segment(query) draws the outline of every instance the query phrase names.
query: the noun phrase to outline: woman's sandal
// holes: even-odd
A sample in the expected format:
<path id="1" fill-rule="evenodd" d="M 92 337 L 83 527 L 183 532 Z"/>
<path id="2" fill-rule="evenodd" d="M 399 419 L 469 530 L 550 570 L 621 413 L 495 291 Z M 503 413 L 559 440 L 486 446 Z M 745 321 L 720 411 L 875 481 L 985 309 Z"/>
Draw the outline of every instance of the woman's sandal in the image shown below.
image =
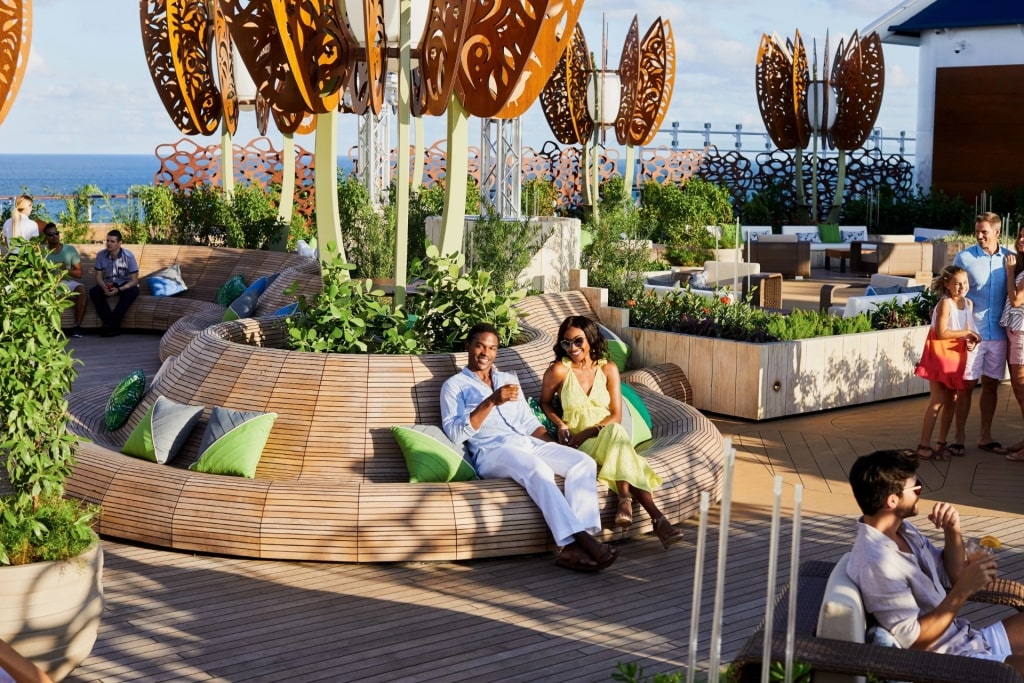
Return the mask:
<path id="1" fill-rule="evenodd" d="M 916 451 L 916 455 L 919 460 L 928 461 L 943 461 L 948 459 L 943 451 L 938 453 L 929 446 L 924 444 L 919 444 Z"/>
<path id="2" fill-rule="evenodd" d="M 632 525 L 633 519 L 632 497 L 620 497 L 619 499 L 617 512 L 614 523 L 616 527 L 623 531 L 627 530 Z"/>
<path id="3" fill-rule="evenodd" d="M 682 530 L 675 528 L 664 515 L 653 521 L 653 529 L 665 549 L 669 549 L 672 545 L 683 540 L 683 534 Z"/>

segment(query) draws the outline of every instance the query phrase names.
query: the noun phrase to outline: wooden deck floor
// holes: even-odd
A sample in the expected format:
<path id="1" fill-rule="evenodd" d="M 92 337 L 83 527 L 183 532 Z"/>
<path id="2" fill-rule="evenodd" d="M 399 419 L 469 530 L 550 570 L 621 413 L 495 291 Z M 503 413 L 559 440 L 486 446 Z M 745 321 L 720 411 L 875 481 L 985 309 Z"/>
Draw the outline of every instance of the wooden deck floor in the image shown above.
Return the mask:
<path id="1" fill-rule="evenodd" d="M 667 553 L 652 535 L 623 543 L 621 558 L 612 569 L 599 575 L 582 575 L 556 568 L 550 555 L 467 562 L 357 565 L 260 561 L 169 552 L 105 539 L 107 609 L 93 654 L 66 681 L 463 681 L 609 681 L 617 662 L 640 662 L 649 673 L 682 669 L 687 663 L 694 575 L 696 520 L 686 524 L 686 542 Z M 723 623 L 722 661 L 727 662 L 763 616 L 772 476 L 784 475 L 788 502 L 795 482 L 805 486 L 801 559 L 838 559 L 851 542 L 856 511 L 844 477 L 855 456 L 876 448 L 914 446 L 924 399 L 914 398 L 764 423 L 716 420 L 738 449 Z M 996 533 L 1007 547 L 998 554 L 1005 573 L 1024 578 L 1024 466 L 975 450 L 977 418 L 969 423 L 968 456 L 949 463 L 927 463 L 923 470 L 926 500 L 949 500 L 960 507 L 969 534 Z M 83 365 L 75 388 L 113 383 L 138 366 L 155 373 L 158 336 L 126 335 L 112 339 L 89 337 L 71 342 Z M 716 509 L 709 532 L 699 630 L 699 669 L 707 669 L 718 533 Z M 1024 430 L 1008 385 L 1000 389 L 995 434 L 1005 442 L 1016 440 Z M 789 524 L 784 526 L 779 581 L 789 576 Z M 972 619 L 989 620 L 1005 613 L 988 606 L 971 613 Z"/>

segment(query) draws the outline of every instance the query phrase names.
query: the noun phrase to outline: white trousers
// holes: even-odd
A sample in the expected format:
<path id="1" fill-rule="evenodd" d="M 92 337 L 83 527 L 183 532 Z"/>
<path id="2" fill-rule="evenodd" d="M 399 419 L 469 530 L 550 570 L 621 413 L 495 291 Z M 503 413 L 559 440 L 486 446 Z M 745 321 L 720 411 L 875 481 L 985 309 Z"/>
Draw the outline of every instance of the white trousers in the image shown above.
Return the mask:
<path id="1" fill-rule="evenodd" d="M 477 453 L 475 462 L 479 475 L 484 478 L 510 478 L 523 487 L 541 511 L 557 545 L 564 546 L 572 543 L 574 534 L 585 531 L 595 534 L 601 531 L 597 498 L 596 461 L 584 452 L 551 442 L 545 442 L 529 449 L 515 444 Z M 555 482 L 554 475 L 564 476 L 564 495 Z"/>

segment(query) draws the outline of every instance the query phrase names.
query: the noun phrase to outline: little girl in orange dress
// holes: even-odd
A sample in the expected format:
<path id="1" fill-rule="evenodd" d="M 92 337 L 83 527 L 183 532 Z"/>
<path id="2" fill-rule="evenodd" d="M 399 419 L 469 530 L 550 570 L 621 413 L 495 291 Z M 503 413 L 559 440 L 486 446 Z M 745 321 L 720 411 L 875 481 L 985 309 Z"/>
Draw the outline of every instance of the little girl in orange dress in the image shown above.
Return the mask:
<path id="1" fill-rule="evenodd" d="M 924 414 L 917 455 L 920 460 L 945 460 L 950 455 L 964 455 L 963 444 L 946 445 L 946 440 L 953 417 L 954 404 L 958 393 L 969 389 L 962 376 L 968 355 L 974 349 L 980 338 L 974 324 L 972 302 L 965 296 L 969 288 L 968 275 L 962 267 L 950 265 L 932 281 L 931 292 L 942 295 L 932 314 L 932 323 L 921 359 L 914 374 L 929 381 L 930 398 Z M 940 411 L 942 416 L 936 450 L 930 446 L 931 437 Z"/>

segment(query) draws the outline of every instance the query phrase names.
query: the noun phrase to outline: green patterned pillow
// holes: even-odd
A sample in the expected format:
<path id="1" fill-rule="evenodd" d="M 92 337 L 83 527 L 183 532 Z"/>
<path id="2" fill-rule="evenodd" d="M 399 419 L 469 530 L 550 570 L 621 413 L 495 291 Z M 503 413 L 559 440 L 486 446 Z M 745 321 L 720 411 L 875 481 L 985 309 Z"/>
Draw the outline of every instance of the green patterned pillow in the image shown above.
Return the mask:
<path id="1" fill-rule="evenodd" d="M 462 450 L 454 443 L 450 441 L 441 429 L 432 425 L 412 425 L 410 426 L 393 426 L 391 429 L 406 461 L 411 483 L 462 481 L 474 480 L 478 478 L 473 468 L 463 456 Z"/>
<path id="2" fill-rule="evenodd" d="M 107 403 L 104 416 L 106 428 L 110 431 L 115 431 L 124 425 L 144 395 L 146 382 L 143 370 L 139 369 L 129 374 L 126 378 L 119 383 L 112 393 Z"/>
<path id="3" fill-rule="evenodd" d="M 228 306 L 240 296 L 245 291 L 246 287 L 244 280 L 241 275 L 234 275 L 221 286 L 216 295 L 216 303 L 224 307 Z"/>
<path id="4" fill-rule="evenodd" d="M 163 396 L 159 396 L 149 410 L 146 415 L 129 436 L 122 449 L 122 453 L 161 464 L 165 464 L 173 460 L 185 442 L 194 425 L 199 420 L 204 407 L 179 404 Z"/>
<path id="5" fill-rule="evenodd" d="M 272 412 L 242 411 L 216 406 L 212 410 L 199 450 L 199 458 L 188 469 L 200 472 L 254 478 L 256 469 L 272 427 L 278 415 Z"/>
<path id="6" fill-rule="evenodd" d="M 548 433 L 550 437 L 557 439 L 557 428 L 547 415 L 543 410 L 539 400 L 533 397 L 528 397 L 527 401 L 538 420 Z"/>

